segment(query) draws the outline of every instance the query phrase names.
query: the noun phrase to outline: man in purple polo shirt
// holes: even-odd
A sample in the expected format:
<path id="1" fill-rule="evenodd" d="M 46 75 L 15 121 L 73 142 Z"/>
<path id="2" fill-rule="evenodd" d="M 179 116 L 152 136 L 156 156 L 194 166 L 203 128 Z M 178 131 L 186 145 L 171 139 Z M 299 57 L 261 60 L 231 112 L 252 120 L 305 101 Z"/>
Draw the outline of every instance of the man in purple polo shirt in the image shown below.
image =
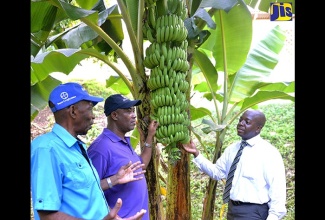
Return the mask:
<path id="1" fill-rule="evenodd" d="M 114 206 L 117 198 L 123 199 L 123 206 L 119 212 L 119 216 L 123 218 L 131 216 L 135 214 L 142 209 L 149 210 L 148 199 L 148 192 L 146 180 L 144 174 L 138 176 L 137 181 L 133 181 L 126 183 L 121 182 L 118 177 L 118 172 L 120 166 L 126 164 L 131 161 L 133 163 L 140 161 L 143 165 L 142 169 L 135 170 L 135 172 L 142 172 L 146 168 L 150 161 L 152 153 L 152 143 L 159 123 L 153 119 L 148 126 L 148 133 L 146 139 L 144 139 L 143 132 L 139 129 L 142 140 L 145 140 L 144 144 L 144 148 L 140 156 L 135 152 L 130 142 L 130 137 L 125 135 L 136 127 L 136 120 L 135 107 L 141 104 L 142 100 L 131 100 L 119 94 L 115 94 L 110 96 L 105 100 L 104 111 L 107 118 L 107 126 L 88 148 L 88 154 L 101 179 L 101 183 L 105 180 L 106 184 L 102 187 L 104 191 L 106 199 L 110 207 Z M 149 211 L 141 218 L 144 220 L 149 220 Z"/>

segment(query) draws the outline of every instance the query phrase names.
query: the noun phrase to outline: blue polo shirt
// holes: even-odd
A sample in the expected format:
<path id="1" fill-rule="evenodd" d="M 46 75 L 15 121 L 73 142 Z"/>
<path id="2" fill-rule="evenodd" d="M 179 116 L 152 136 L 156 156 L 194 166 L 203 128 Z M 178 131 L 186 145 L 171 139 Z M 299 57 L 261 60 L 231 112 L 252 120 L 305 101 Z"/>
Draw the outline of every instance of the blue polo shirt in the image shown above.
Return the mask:
<path id="1" fill-rule="evenodd" d="M 109 129 L 104 128 L 103 131 L 88 148 L 88 154 L 99 175 L 100 179 L 104 179 L 117 173 L 121 166 L 125 165 L 131 160 L 133 164 L 138 161 L 142 161 L 141 157 L 134 151 L 130 143 L 130 137 L 124 137 L 125 140 L 122 139 Z M 110 207 L 113 207 L 117 198 L 122 198 L 123 204 L 118 213 L 120 217 L 125 218 L 134 215 L 142 209 L 148 210 L 141 220 L 149 220 L 149 214 L 148 191 L 146 179 L 143 173 L 140 175 L 144 177 L 143 179 L 130 182 L 123 184 L 117 184 L 105 191 L 105 196 Z M 133 172 L 138 172 L 142 170 L 141 168 Z"/>
<path id="2" fill-rule="evenodd" d="M 37 137 L 31 142 L 31 185 L 34 214 L 34 219 L 39 220 L 37 210 L 48 210 L 61 211 L 72 216 L 88 220 L 97 220 L 102 219 L 110 212 L 102 190 L 100 186 L 100 180 L 97 172 L 93 165 L 90 166 L 81 153 L 77 140 L 66 130 L 58 124 L 54 124 L 52 131 Z"/>

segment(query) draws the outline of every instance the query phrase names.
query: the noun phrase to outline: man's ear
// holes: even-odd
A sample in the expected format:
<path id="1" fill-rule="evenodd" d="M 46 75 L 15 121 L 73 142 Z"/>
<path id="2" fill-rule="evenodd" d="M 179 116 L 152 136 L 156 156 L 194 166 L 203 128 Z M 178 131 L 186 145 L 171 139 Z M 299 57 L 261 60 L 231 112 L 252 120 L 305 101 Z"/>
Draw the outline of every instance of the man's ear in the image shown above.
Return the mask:
<path id="1" fill-rule="evenodd" d="M 72 118 L 76 118 L 77 114 L 76 115 L 77 107 L 74 105 L 72 105 L 68 107 L 69 114 Z"/>
<path id="2" fill-rule="evenodd" d="M 112 111 L 110 115 L 110 116 L 113 120 L 117 120 L 118 114 L 116 111 Z"/>

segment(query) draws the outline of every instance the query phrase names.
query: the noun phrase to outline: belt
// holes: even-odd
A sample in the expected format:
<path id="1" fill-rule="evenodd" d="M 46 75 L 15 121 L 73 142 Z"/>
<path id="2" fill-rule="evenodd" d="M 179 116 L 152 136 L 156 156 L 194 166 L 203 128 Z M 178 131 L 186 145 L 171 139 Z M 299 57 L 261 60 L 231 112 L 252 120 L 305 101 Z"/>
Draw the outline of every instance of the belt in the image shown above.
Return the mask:
<path id="1" fill-rule="evenodd" d="M 230 200 L 232 204 L 236 206 L 240 205 L 249 204 L 253 204 L 248 202 L 244 202 L 238 201 Z"/>
<path id="2" fill-rule="evenodd" d="M 259 204 L 247 202 L 238 201 L 230 200 L 231 202 L 234 206 L 245 205 L 263 205 L 261 206 L 266 205 L 267 205 L 267 203 Z"/>

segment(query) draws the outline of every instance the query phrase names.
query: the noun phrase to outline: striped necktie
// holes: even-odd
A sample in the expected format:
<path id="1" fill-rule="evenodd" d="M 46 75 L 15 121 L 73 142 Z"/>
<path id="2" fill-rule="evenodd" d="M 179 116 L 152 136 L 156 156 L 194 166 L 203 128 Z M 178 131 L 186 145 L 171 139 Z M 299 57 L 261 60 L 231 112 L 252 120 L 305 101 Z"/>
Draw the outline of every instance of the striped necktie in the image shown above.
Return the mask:
<path id="1" fill-rule="evenodd" d="M 230 194 L 230 192 L 232 185 L 232 179 L 233 181 L 235 171 L 244 147 L 245 147 L 249 144 L 246 141 L 242 140 L 241 144 L 239 149 L 231 166 L 230 170 L 228 174 L 224 191 L 223 198 L 223 203 L 228 203 Z"/>

